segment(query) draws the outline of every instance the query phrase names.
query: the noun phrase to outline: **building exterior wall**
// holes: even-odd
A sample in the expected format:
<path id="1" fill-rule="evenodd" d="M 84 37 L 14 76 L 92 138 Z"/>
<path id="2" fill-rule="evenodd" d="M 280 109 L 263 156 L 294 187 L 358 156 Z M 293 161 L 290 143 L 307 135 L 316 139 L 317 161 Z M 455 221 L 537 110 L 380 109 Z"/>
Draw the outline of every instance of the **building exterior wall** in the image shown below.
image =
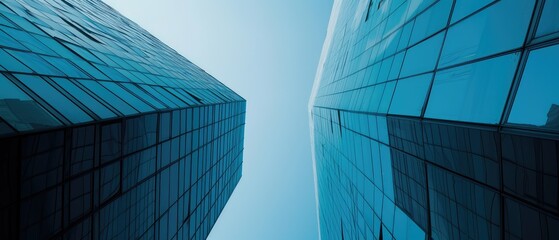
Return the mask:
<path id="1" fill-rule="evenodd" d="M 559 23 L 556 12 L 559 1 L 512 0 L 492 1 L 437 0 L 416 1 L 394 0 L 336 0 L 328 37 L 310 105 L 316 174 L 320 230 L 322 239 L 553 239 L 559 238 L 558 158 L 559 130 L 557 126 L 558 84 L 557 63 L 559 56 Z"/>
<path id="2" fill-rule="evenodd" d="M 124 17 L 101 1 L 57 0 L 0 1 L 0 231 L 2 239 L 205 239 L 210 231 L 241 177 L 246 103 L 244 99 L 138 26 Z"/>

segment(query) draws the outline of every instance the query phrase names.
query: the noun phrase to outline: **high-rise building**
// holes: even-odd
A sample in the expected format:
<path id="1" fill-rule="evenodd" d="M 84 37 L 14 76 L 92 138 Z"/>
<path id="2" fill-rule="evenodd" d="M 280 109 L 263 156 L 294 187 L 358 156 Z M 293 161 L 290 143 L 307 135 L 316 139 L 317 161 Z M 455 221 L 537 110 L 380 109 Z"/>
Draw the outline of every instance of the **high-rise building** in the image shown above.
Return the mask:
<path id="1" fill-rule="evenodd" d="M 450 0 L 336 0 L 310 105 L 321 239 L 559 239 L 559 117 L 559 0 L 490 0 L 484 1 Z"/>
<path id="2" fill-rule="evenodd" d="M 101 1 L 91 0 L 1 0 L 0 5 L 0 239 L 205 239 L 241 177 L 245 114 L 245 100 L 211 76 Z"/>

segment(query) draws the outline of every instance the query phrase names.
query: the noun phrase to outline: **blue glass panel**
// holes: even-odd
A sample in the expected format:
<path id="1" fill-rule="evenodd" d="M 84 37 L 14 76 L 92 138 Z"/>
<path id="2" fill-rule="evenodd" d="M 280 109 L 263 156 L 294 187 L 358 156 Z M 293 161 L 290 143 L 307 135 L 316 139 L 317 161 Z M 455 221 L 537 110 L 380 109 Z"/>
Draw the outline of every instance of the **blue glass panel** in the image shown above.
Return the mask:
<path id="1" fill-rule="evenodd" d="M 456 22 L 491 3 L 497 1 L 495 0 L 478 0 L 474 1 L 468 0 L 457 0 L 455 4 L 452 16 L 451 24 Z"/>
<path id="2" fill-rule="evenodd" d="M 13 127 L 19 131 L 29 130 L 61 125 L 61 123 L 41 107 L 38 103 L 17 87 L 3 75 L 0 74 L 0 117 Z"/>
<path id="3" fill-rule="evenodd" d="M 116 117 L 115 113 L 114 113 L 105 106 L 100 103 L 80 88 L 73 84 L 70 80 L 62 78 L 53 78 L 54 82 L 64 89 L 67 92 L 96 114 L 101 118 L 107 118 Z"/>
<path id="4" fill-rule="evenodd" d="M 425 240 L 425 232 L 414 222 L 399 208 L 395 208 L 395 215 L 394 222 L 396 223 L 394 226 L 394 231 L 393 231 L 395 239 L 400 240 Z"/>
<path id="5" fill-rule="evenodd" d="M 113 82 L 108 82 L 102 81 L 100 83 L 116 95 L 117 95 L 127 103 L 142 112 L 147 112 L 155 110 L 144 102 L 128 92 L 128 91 L 124 89 L 115 83 Z"/>
<path id="6" fill-rule="evenodd" d="M 3 28 L 3 31 L 9 35 L 32 52 L 41 54 L 54 55 L 55 53 L 39 41 L 32 35 L 26 32 L 10 28 Z"/>
<path id="7" fill-rule="evenodd" d="M 83 72 L 67 60 L 63 58 L 54 57 L 46 56 L 40 56 L 44 59 L 55 66 L 67 75 L 67 76 L 77 78 L 87 78 L 90 76 L 88 76 Z"/>
<path id="8" fill-rule="evenodd" d="M 402 31 L 400 39 L 397 50 L 398 51 L 405 49 L 408 46 L 411 35 L 412 29 L 413 31 L 414 21 L 416 20 L 413 20 L 411 21 L 405 25 L 403 27 L 401 30 Z"/>
<path id="9" fill-rule="evenodd" d="M 400 73 L 400 77 L 404 77 L 416 74 L 418 74 L 434 70 L 438 59 L 442 44 L 444 36 L 444 31 L 426 40 L 407 50 L 403 65 Z"/>
<path id="10" fill-rule="evenodd" d="M 426 74 L 405 79 L 398 80 L 390 108 L 389 113 L 393 114 L 415 116 L 420 116 L 422 111 L 433 74 L 429 73 L 430 74 Z"/>
<path id="11" fill-rule="evenodd" d="M 515 53 L 443 71 L 437 72 L 433 85 L 426 111 L 425 117 L 450 120 L 481 123 L 495 124 L 499 123 L 515 72 L 519 58 L 519 53 Z"/>
<path id="12" fill-rule="evenodd" d="M 536 50 L 530 52 L 528 59 L 514 102 L 508 121 L 510 123 L 523 124 L 550 129 L 559 130 L 559 96 L 558 91 L 559 87 L 557 62 L 559 62 L 559 44 L 553 46 Z"/>
<path id="13" fill-rule="evenodd" d="M 415 19 L 415 23 L 411 37 L 410 41 L 410 45 L 412 45 L 444 28 L 447 24 L 450 12 L 452 5 L 453 1 L 440 1 L 434 5 L 420 15 Z"/>
<path id="14" fill-rule="evenodd" d="M 0 66 L 4 67 L 6 70 L 14 72 L 32 73 L 33 71 L 24 65 L 18 60 L 13 57 L 6 52 L 4 50 L 0 49 Z"/>
<path id="15" fill-rule="evenodd" d="M 387 113 L 388 110 L 393 96 L 395 87 L 396 85 L 396 81 L 390 81 L 392 82 L 387 82 L 385 86 L 381 101 L 377 111 L 379 113 Z"/>
<path id="16" fill-rule="evenodd" d="M 73 123 L 78 123 L 92 121 L 93 119 L 77 106 L 67 98 L 49 84 L 42 78 L 37 76 L 29 75 L 23 75 L 19 74 L 21 75 L 16 75 L 17 78 L 34 92 L 45 101 L 52 106 L 58 111 L 65 117 Z"/>
<path id="17" fill-rule="evenodd" d="M 449 28 L 441 56 L 439 67 L 444 67 L 479 58 L 521 47 L 525 39 L 534 6 L 534 0 L 509 0 L 505 1 L 501 1 L 466 19 Z M 505 16 L 515 16 L 513 17 L 503 17 Z"/>
<path id="18" fill-rule="evenodd" d="M 0 25 L 2 25 L 10 27 L 16 28 L 18 27 L 14 24 L 1 14 L 0 15 Z"/>
<path id="19" fill-rule="evenodd" d="M 411 19 L 424 10 L 436 1 L 437 0 L 413 0 L 415 1 L 410 1 L 407 15 L 407 19 Z"/>
<path id="20" fill-rule="evenodd" d="M 156 86 L 152 86 L 152 88 L 158 92 L 163 95 L 168 99 L 173 102 L 177 105 L 184 107 L 188 106 L 186 103 L 179 99 L 175 96 L 169 92 L 167 91 L 162 87 Z"/>
<path id="21" fill-rule="evenodd" d="M 39 74 L 49 75 L 64 76 L 64 74 L 59 70 L 47 62 L 42 58 L 40 56 L 33 53 L 16 51 L 10 50 L 5 50 L 10 54 L 22 62 L 23 62 L 34 71 Z"/>
<path id="22" fill-rule="evenodd" d="M 156 98 L 160 100 L 165 104 L 168 106 L 173 108 L 178 107 L 178 105 L 168 99 L 157 91 L 152 88 L 151 86 L 147 85 L 138 85 Z"/>
<path id="23" fill-rule="evenodd" d="M 138 113 L 138 111 L 133 108 L 98 83 L 94 81 L 85 80 L 78 81 L 95 94 L 105 101 L 109 103 L 119 111 L 126 115 Z"/>
<path id="24" fill-rule="evenodd" d="M 139 88 L 135 85 L 130 83 L 122 83 L 122 86 L 128 89 L 128 90 L 132 92 L 145 101 L 149 103 L 159 109 L 163 109 L 167 108 L 167 107 L 151 96 Z"/>
<path id="25" fill-rule="evenodd" d="M 99 64 L 94 64 L 96 68 L 100 70 L 102 72 L 109 77 L 110 80 L 115 81 L 130 81 L 130 80 L 114 68 Z"/>
<path id="26" fill-rule="evenodd" d="M 19 49 L 26 50 L 26 48 L 15 40 L 15 39 L 11 37 L 3 31 L 0 30 L 0 46 L 8 47 L 13 48 Z"/>
<path id="27" fill-rule="evenodd" d="M 559 30 L 559 13 L 558 15 L 559 7 L 559 0 L 546 0 L 544 8 L 537 28 L 536 37 L 538 37 L 558 32 Z"/>

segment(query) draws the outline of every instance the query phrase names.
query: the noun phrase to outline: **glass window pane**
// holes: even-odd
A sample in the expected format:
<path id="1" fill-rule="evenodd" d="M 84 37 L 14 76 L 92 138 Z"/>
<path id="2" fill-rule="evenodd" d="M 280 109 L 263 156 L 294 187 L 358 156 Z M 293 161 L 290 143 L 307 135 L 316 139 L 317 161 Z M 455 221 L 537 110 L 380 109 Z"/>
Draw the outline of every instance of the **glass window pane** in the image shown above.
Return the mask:
<path id="1" fill-rule="evenodd" d="M 536 37 L 538 37 L 554 33 L 559 31 L 559 0 L 546 0 L 544 8 L 537 28 Z"/>
<path id="2" fill-rule="evenodd" d="M 171 93 L 167 91 L 162 87 L 156 86 L 152 86 L 153 88 L 154 89 L 171 101 L 172 101 L 177 105 L 183 107 L 189 106 L 187 104 L 179 99 L 175 96 L 171 94 Z"/>
<path id="3" fill-rule="evenodd" d="M 410 46 L 418 42 L 435 33 L 445 27 L 448 21 L 449 16 L 453 1 L 440 1 L 434 5 L 420 15 L 416 18 L 415 23 L 411 37 L 410 42 Z"/>
<path id="4" fill-rule="evenodd" d="M 115 83 L 113 82 L 103 82 L 99 82 L 116 95 L 117 95 L 132 106 L 142 112 L 147 112 L 155 110 L 144 102 L 128 92 L 128 91 L 124 89 Z"/>
<path id="5" fill-rule="evenodd" d="M 559 73 L 558 67 L 559 57 L 559 45 L 555 45 L 550 47 L 540 49 L 530 52 L 526 66 L 517 92 L 512 110 L 508 119 L 509 123 L 523 124 L 545 128 L 559 130 L 559 93 L 558 95 L 559 83 L 557 77 Z"/>
<path id="6" fill-rule="evenodd" d="M 53 66 L 38 55 L 33 53 L 27 52 L 23 52 L 11 50 L 6 50 L 6 51 L 29 67 L 34 71 L 39 74 L 50 75 L 61 76 L 65 76 L 62 72 Z"/>
<path id="7" fill-rule="evenodd" d="M 3 28 L 3 31 L 9 35 L 21 44 L 23 44 L 28 49 L 32 52 L 41 54 L 54 55 L 55 53 L 39 41 L 32 35 L 26 32 L 10 28 Z"/>
<path id="8" fill-rule="evenodd" d="M 497 0 L 478 0 L 474 1 L 468 0 L 457 0 L 455 4 L 455 6 L 453 10 L 451 24 L 456 22 L 468 15 Z"/>
<path id="9" fill-rule="evenodd" d="M 80 83 L 92 92 L 108 103 L 119 111 L 125 115 L 129 115 L 134 114 L 139 112 L 123 101 L 118 97 L 99 84 L 98 82 L 89 80 L 81 80 Z"/>
<path id="10" fill-rule="evenodd" d="M 389 113 L 393 114 L 415 116 L 420 116 L 430 84 L 433 75 L 433 73 L 426 74 L 397 81 L 396 87 L 390 108 Z"/>
<path id="11" fill-rule="evenodd" d="M 523 45 L 534 7 L 534 0 L 508 0 L 506 1 L 500 1 L 493 5 L 455 25 L 449 29 L 442 52 L 439 67 L 444 67 L 487 56 L 520 47 Z"/>
<path id="12" fill-rule="evenodd" d="M 431 118 L 481 123 L 498 124 L 506 101 L 519 59 L 519 53 L 515 53 L 451 69 L 438 72 L 435 78 L 426 111 L 425 117 Z"/>
<path id="13" fill-rule="evenodd" d="M 178 105 L 168 99 L 157 91 L 154 90 L 151 86 L 147 85 L 137 85 L 139 86 L 155 97 L 155 98 L 160 100 L 165 104 L 171 108 L 175 108 L 179 106 Z"/>
<path id="14" fill-rule="evenodd" d="M 116 114 L 114 113 L 91 96 L 80 88 L 73 84 L 70 80 L 62 78 L 53 78 L 54 82 L 64 89 L 71 95 L 87 107 L 101 118 L 107 118 L 116 117 Z"/>
<path id="15" fill-rule="evenodd" d="M 92 121 L 93 119 L 81 109 L 72 102 L 49 84 L 42 78 L 37 76 L 29 75 L 23 75 L 19 74 L 15 76 L 23 83 L 33 91 L 46 102 L 54 108 L 70 121 L 73 123 L 78 123 Z"/>
<path id="16" fill-rule="evenodd" d="M 55 66 L 66 74 L 67 76 L 77 78 L 87 78 L 90 76 L 88 76 L 79 69 L 72 64 L 67 60 L 62 58 L 46 56 L 42 56 L 43 60 L 44 59 Z"/>
<path id="17" fill-rule="evenodd" d="M 37 129 L 62 125 L 53 116 L 40 106 L 37 102 L 32 99 L 3 75 L 0 74 L 0 116 L 9 124 L 19 131 Z"/>
<path id="18" fill-rule="evenodd" d="M 444 31 L 430 38 L 407 50 L 407 51 L 402 68 L 400 75 L 400 77 L 404 77 L 416 74 L 418 74 L 434 70 L 438 59 L 442 44 L 444 36 Z"/>
<path id="19" fill-rule="evenodd" d="M 129 90 L 134 93 L 142 99 L 147 102 L 159 109 L 163 109 L 168 108 L 165 106 L 157 100 L 139 88 L 135 85 L 130 83 L 123 83 L 122 85 Z"/>
<path id="20" fill-rule="evenodd" d="M 13 72 L 31 73 L 34 72 L 16 59 L 3 50 L 1 48 L 0 51 L 0 66 L 4 67 L 7 70 Z"/>
<path id="21" fill-rule="evenodd" d="M 0 30 L 0 46 L 9 47 L 18 49 L 27 50 L 24 46 L 19 43 L 13 38 L 3 31 Z"/>

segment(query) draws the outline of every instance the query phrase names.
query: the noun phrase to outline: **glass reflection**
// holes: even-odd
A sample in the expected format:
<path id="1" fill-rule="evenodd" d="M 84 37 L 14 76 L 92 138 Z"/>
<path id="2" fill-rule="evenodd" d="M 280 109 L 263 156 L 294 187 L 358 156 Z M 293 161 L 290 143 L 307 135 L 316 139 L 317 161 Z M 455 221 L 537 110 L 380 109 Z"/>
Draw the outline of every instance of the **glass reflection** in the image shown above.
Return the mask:
<path id="1" fill-rule="evenodd" d="M 559 61 L 559 44 L 553 46 L 536 50 L 530 53 L 515 99 L 514 104 L 508 119 L 508 123 L 523 124 L 550 129 L 559 130 L 559 95 L 556 93 L 559 88 L 559 81 L 557 81 L 557 76 L 558 72 L 556 63 Z"/>

